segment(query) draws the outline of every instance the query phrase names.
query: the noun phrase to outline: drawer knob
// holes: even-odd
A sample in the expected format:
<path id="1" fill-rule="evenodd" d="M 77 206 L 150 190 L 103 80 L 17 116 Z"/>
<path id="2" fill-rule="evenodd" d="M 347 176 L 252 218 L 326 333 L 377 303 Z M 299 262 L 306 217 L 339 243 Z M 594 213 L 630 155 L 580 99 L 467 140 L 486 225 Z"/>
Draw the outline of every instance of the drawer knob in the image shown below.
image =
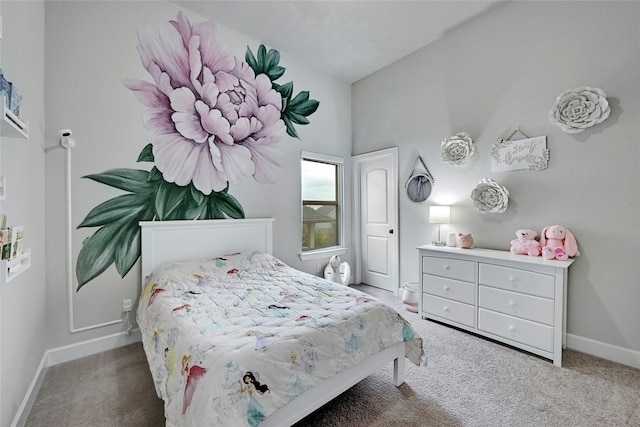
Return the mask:
<path id="1" fill-rule="evenodd" d="M 448 306 L 444 306 L 443 309 L 443 311 L 447 312 L 449 311 L 449 307 Z"/>
<path id="2" fill-rule="evenodd" d="M 444 291 L 449 291 L 450 289 L 450 287 L 446 285 L 443 287 Z"/>
<path id="3" fill-rule="evenodd" d="M 514 307 L 516 305 L 515 301 L 511 300 L 511 302 L 510 300 L 508 304 L 510 307 Z"/>
<path id="4" fill-rule="evenodd" d="M 444 265 L 443 268 L 445 270 L 449 270 L 450 268 L 450 266 L 448 265 Z"/>
<path id="5" fill-rule="evenodd" d="M 512 283 L 516 281 L 516 278 L 514 276 L 510 276 L 508 280 Z"/>
<path id="6" fill-rule="evenodd" d="M 512 332 L 516 330 L 516 328 L 512 325 L 511 324 L 508 328 L 509 331 Z"/>

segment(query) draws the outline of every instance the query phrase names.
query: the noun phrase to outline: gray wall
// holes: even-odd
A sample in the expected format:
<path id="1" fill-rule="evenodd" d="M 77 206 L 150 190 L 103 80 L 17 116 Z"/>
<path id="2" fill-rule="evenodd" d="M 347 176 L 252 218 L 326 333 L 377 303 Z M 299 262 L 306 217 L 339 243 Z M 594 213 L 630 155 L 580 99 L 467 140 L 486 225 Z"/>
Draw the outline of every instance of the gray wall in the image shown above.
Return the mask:
<path id="1" fill-rule="evenodd" d="M 153 135 L 141 124 L 144 108 L 121 82 L 125 77 L 152 81 L 137 53 L 137 31 L 146 26 L 154 26 L 176 18 L 179 8 L 167 2 L 46 2 L 46 88 L 47 134 L 55 136 L 59 129 L 72 128 L 77 145 L 72 152 L 72 177 L 73 257 L 74 265 L 83 240 L 95 232 L 95 228 L 74 229 L 94 207 L 122 192 L 80 177 L 114 168 L 149 168 L 148 164 L 136 163 L 137 156 Z M 304 150 L 344 157 L 348 161 L 351 147 L 350 86 L 300 64 L 283 50 L 280 63 L 287 70 L 279 82 L 294 81 L 294 92 L 308 89 L 311 97 L 320 101 L 320 108 L 309 117 L 311 124 L 297 127 L 301 139 L 285 136 L 279 146 L 286 164 L 282 171 L 282 178 L 275 184 L 265 185 L 249 180 L 230 188 L 230 193 L 240 201 L 247 217 L 274 217 L 274 254 L 292 266 L 315 273 L 316 263 L 329 260 L 301 262 L 299 256 L 301 236 L 300 217 L 300 151 Z M 64 239 L 65 209 L 63 195 L 65 180 L 65 153 L 60 148 L 48 152 L 46 158 L 47 200 L 47 348 L 54 348 L 123 331 L 121 324 L 70 333 L 67 306 L 66 258 L 59 245 Z M 140 286 L 140 273 L 138 263 L 123 279 L 111 268 L 74 294 L 74 329 L 90 327 L 119 319 L 123 298 L 137 299 Z M 222 28 L 234 54 L 242 59 L 248 46 L 256 53 L 260 42 Z M 201 16 L 185 13 L 192 23 L 205 21 Z M 59 142 L 53 137 L 47 144 L 55 145 Z M 351 226 L 349 221 L 346 225 L 349 236 Z M 77 287 L 74 274 L 73 289 Z"/>
<path id="2" fill-rule="evenodd" d="M 553 223 L 564 224 L 577 236 L 582 254 L 571 268 L 568 321 L 571 337 L 599 342 L 639 354 L 640 347 L 638 303 L 639 245 L 637 220 L 640 201 L 637 142 L 640 124 L 638 71 L 640 64 L 639 35 L 640 10 L 636 2 L 518 2 L 505 4 L 449 33 L 436 43 L 351 86 L 306 67 L 281 50 L 286 80 L 293 80 L 297 90 L 307 90 L 322 103 L 307 127 L 298 127 L 302 140 L 286 138 L 280 144 L 287 165 L 278 184 L 262 185 L 248 181 L 231 189 L 250 217 L 275 216 L 275 254 L 293 266 L 314 273 L 317 261 L 299 262 L 299 151 L 306 150 L 346 157 L 392 146 L 400 146 L 401 188 L 417 154 L 422 154 L 437 181 L 432 198 L 425 204 L 414 204 L 400 197 L 401 282 L 417 280 L 416 246 L 433 240 L 436 229 L 426 221 L 427 206 L 433 202 L 453 204 L 452 224 L 443 230 L 473 232 L 478 246 L 507 249 L 516 228 L 540 228 Z M 79 177 L 117 167 L 138 167 L 134 160 L 151 135 L 142 127 L 142 107 L 120 81 L 125 78 L 149 79 L 137 55 L 137 29 L 175 18 L 179 8 L 164 2 L 0 2 L 3 17 L 2 68 L 21 86 L 24 96 L 23 111 L 32 128 L 29 142 L 2 137 L 0 175 L 8 178 L 8 197 L 0 206 L 11 222 L 26 225 L 26 245 L 32 249 L 32 268 L 1 289 L 0 425 L 7 425 L 16 413 L 45 351 L 120 332 L 120 325 L 69 333 L 64 244 L 64 151 L 58 147 L 58 129 L 72 128 L 78 145 L 72 152 L 72 220 L 74 228 L 94 206 L 120 193 Z M 119 319 L 122 298 L 137 298 L 140 278 L 137 265 L 123 280 L 111 269 L 74 295 L 76 329 Z M 583 84 L 604 88 L 613 107 L 608 121 L 577 135 L 568 135 L 547 121 L 547 114 L 557 94 Z M 546 171 L 491 173 L 488 154 L 495 139 L 507 136 L 517 125 L 531 136 L 546 135 L 552 155 Z M 492 177 L 508 187 L 512 195 L 509 210 L 501 215 L 481 216 L 475 211 L 467 194 L 483 177 Z M 440 162 L 439 140 L 460 131 L 468 131 L 477 143 L 477 154 L 470 165 L 455 169 Z M 242 56 L 248 44 L 254 51 L 260 43 L 224 29 L 237 55 Z M 74 264 L 81 244 L 95 229 L 73 231 Z M 350 201 L 351 183 L 347 172 L 347 197 Z M 188 13 L 192 22 L 204 20 Z M 352 229 L 348 214 L 347 233 Z"/>
<path id="3" fill-rule="evenodd" d="M 7 215 L 9 225 L 25 225 L 24 243 L 32 252 L 32 266 L 9 283 L 2 283 L 0 290 L 0 394 L 0 426 L 7 426 L 21 403 L 45 350 L 45 259 L 44 150 L 44 5 L 40 2 L 22 2 L 2 1 L 0 7 L 2 18 L 1 63 L 3 71 L 19 88 L 23 95 L 20 115 L 30 124 L 30 139 L 0 137 L 0 176 L 5 176 L 7 184 L 7 199 L 0 202 L 0 212 Z"/>
<path id="4" fill-rule="evenodd" d="M 442 230 L 473 233 L 477 247 L 509 249 L 516 228 L 534 228 L 539 234 L 545 225 L 562 224 L 576 235 L 581 253 L 570 270 L 568 305 L 569 346 L 587 347 L 593 339 L 605 348 L 630 350 L 631 360 L 640 365 L 640 312 L 637 307 L 640 300 L 640 228 L 638 224 L 640 203 L 639 136 L 640 120 L 640 44 L 640 4 L 636 2 L 514 2 L 503 4 L 443 36 L 440 40 L 352 85 L 353 155 L 393 146 L 399 146 L 401 188 L 418 153 L 424 158 L 436 182 L 431 198 L 424 204 L 412 204 L 403 193 L 400 199 L 401 282 L 417 280 L 418 265 L 415 247 L 432 241 L 437 229 L 426 221 L 429 204 L 452 204 L 452 223 Z M 603 88 L 612 107 L 611 116 L 603 123 L 576 135 L 567 134 L 546 119 L 555 99 L 561 92 L 584 85 Z M 506 138 L 517 126 L 529 136 L 546 135 L 551 155 L 548 170 L 492 173 L 489 152 L 497 138 Z M 469 197 L 472 189 L 483 177 L 496 179 L 511 191 L 510 205 L 506 213 L 482 215 L 475 210 Z M 475 140 L 477 151 L 470 164 L 456 168 L 440 161 L 440 140 L 466 130 Z"/>

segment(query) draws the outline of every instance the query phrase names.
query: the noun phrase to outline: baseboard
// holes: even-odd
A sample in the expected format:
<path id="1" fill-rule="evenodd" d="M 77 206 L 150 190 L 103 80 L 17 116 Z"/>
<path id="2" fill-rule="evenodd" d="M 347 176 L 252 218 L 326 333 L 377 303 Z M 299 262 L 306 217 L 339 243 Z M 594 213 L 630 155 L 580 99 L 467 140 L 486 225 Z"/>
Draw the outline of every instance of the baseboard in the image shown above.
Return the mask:
<path id="1" fill-rule="evenodd" d="M 567 334 L 567 347 L 574 350 L 625 365 L 640 369 L 640 352 L 587 338 L 571 334 Z"/>
<path id="2" fill-rule="evenodd" d="M 34 403 L 48 368 L 55 365 L 95 354 L 131 344 L 141 341 L 141 333 L 139 329 L 135 329 L 128 335 L 124 332 L 114 334 L 61 347 L 56 348 L 45 351 L 35 374 L 10 427 L 23 427 L 26 423 L 29 414 Z"/>
<path id="3" fill-rule="evenodd" d="M 18 410 L 11 424 L 11 427 L 21 427 L 25 426 L 27 419 L 45 376 L 47 369 L 46 361 L 47 359 L 47 352 L 45 352 L 37 369 L 36 373 L 29 386 Z"/>
<path id="4" fill-rule="evenodd" d="M 102 337 L 48 350 L 45 354 L 47 355 L 47 366 L 51 366 L 102 352 L 131 344 L 141 341 L 141 333 L 139 329 L 134 329 L 128 336 L 123 332 L 113 334 Z"/>

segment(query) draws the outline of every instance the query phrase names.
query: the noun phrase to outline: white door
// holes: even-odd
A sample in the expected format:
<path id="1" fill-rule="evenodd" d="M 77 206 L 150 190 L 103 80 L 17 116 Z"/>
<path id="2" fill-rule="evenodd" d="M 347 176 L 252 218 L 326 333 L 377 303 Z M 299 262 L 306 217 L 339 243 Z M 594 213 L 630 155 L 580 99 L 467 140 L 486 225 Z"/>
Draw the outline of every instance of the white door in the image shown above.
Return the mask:
<path id="1" fill-rule="evenodd" d="M 356 175 L 355 180 L 359 196 L 359 205 L 356 201 L 359 223 L 356 227 L 360 231 L 359 246 L 359 257 L 360 283 L 362 283 L 392 291 L 397 295 L 398 289 L 398 245 L 397 212 L 398 208 L 397 171 L 397 147 L 372 153 L 354 156 Z"/>

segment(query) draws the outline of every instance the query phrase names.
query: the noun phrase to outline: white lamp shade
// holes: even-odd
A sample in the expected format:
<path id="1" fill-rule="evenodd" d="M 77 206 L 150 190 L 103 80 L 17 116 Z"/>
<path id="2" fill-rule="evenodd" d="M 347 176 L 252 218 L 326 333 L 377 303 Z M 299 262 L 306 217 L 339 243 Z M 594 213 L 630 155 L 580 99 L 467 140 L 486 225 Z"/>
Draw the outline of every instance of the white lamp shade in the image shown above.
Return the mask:
<path id="1" fill-rule="evenodd" d="M 429 206 L 429 223 L 442 224 L 446 224 L 450 223 L 450 206 Z"/>

